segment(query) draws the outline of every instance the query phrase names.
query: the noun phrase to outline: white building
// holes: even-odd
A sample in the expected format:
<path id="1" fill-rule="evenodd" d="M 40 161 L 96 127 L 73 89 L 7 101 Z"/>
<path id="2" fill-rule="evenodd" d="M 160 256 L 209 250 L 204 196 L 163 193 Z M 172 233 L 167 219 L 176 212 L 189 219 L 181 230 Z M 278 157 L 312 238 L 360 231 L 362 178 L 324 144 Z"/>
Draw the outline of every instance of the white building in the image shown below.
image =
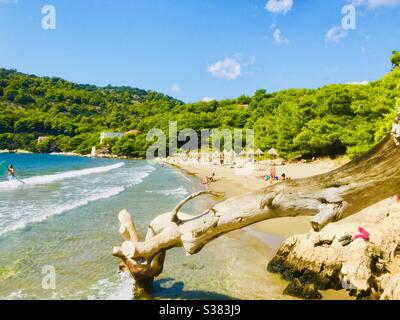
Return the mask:
<path id="1" fill-rule="evenodd" d="M 38 143 L 43 142 L 49 139 L 49 137 L 47 136 L 39 136 L 37 140 Z"/>
<path id="2" fill-rule="evenodd" d="M 96 157 L 97 153 L 96 146 L 93 146 L 91 150 L 91 157 Z"/>
<path id="3" fill-rule="evenodd" d="M 119 138 L 123 137 L 124 135 L 123 133 L 115 132 L 102 132 L 100 136 L 100 143 L 102 144 L 104 140 L 104 139 L 108 139 Z"/>

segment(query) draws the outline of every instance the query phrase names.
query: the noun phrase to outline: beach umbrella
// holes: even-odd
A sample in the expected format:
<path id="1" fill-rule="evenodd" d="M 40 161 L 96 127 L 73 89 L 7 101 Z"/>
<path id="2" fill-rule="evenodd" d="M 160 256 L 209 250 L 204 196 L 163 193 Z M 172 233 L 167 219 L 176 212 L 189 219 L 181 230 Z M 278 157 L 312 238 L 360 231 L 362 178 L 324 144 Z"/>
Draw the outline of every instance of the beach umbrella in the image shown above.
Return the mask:
<path id="1" fill-rule="evenodd" d="M 243 156 L 247 155 L 247 152 L 244 150 L 243 150 L 238 154 L 241 156 Z"/>
<path id="2" fill-rule="evenodd" d="M 257 156 L 263 155 L 264 153 L 261 149 L 257 149 L 254 154 Z"/>
<path id="3" fill-rule="evenodd" d="M 278 153 L 275 148 L 271 148 L 267 153 L 269 153 L 267 154 L 275 157 L 278 157 Z"/>

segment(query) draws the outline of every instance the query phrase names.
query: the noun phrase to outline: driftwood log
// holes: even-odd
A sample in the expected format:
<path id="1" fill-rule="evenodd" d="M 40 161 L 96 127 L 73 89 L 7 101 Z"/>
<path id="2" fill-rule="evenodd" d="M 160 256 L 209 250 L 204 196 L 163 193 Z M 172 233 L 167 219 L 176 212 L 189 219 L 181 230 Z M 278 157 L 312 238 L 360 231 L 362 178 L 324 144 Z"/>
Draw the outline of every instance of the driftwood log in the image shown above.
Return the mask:
<path id="1" fill-rule="evenodd" d="M 216 195 L 209 191 L 197 193 L 180 202 L 173 211 L 165 213 L 155 218 L 149 225 L 146 238 L 141 241 L 128 212 L 124 210 L 118 215 L 121 225 L 120 232 L 125 240 L 120 247 L 115 247 L 113 254 L 122 260 L 120 268 L 128 272 L 135 280 L 134 294 L 140 296 L 151 291 L 153 279 L 162 272 L 166 251 L 173 247 L 183 247 L 187 254 L 191 255 L 196 253 L 212 240 L 228 232 L 265 220 L 282 217 L 312 216 L 312 228 L 318 232 L 327 224 L 344 218 L 382 200 L 399 193 L 400 179 L 400 149 L 396 145 L 396 140 L 389 135 L 365 155 L 329 173 L 309 178 L 294 180 L 276 184 L 258 191 L 231 198 L 221 202 L 196 216 L 192 216 L 179 211 L 186 202 L 206 194 Z"/>

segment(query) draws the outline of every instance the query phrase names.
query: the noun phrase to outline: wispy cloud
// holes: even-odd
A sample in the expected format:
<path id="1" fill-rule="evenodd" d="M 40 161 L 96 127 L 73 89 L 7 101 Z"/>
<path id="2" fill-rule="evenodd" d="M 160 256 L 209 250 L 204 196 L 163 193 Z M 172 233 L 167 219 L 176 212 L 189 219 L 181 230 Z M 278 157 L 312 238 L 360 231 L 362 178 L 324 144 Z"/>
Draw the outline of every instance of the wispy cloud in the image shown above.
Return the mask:
<path id="1" fill-rule="evenodd" d="M 281 30 L 278 28 L 276 28 L 273 33 L 274 42 L 279 45 L 285 44 L 284 45 L 290 44 L 289 43 L 289 39 L 283 36 Z"/>
<path id="2" fill-rule="evenodd" d="M 239 78 L 241 74 L 241 65 L 238 59 L 234 57 L 227 57 L 223 60 L 221 60 L 216 62 L 208 67 L 208 72 L 217 77 L 229 80 L 233 80 Z"/>
<path id="3" fill-rule="evenodd" d="M 18 1 L 19 0 L 0 0 L 0 4 L 16 4 Z"/>
<path id="4" fill-rule="evenodd" d="M 342 39 L 346 38 L 348 34 L 346 30 L 345 30 L 340 26 L 335 25 L 330 29 L 328 31 L 325 36 L 325 40 L 328 42 L 332 42 L 339 43 Z"/>
<path id="5" fill-rule="evenodd" d="M 272 13 L 281 14 L 285 14 L 290 11 L 293 5 L 293 0 L 268 0 L 268 1 L 265 6 L 265 9 L 270 12 Z"/>

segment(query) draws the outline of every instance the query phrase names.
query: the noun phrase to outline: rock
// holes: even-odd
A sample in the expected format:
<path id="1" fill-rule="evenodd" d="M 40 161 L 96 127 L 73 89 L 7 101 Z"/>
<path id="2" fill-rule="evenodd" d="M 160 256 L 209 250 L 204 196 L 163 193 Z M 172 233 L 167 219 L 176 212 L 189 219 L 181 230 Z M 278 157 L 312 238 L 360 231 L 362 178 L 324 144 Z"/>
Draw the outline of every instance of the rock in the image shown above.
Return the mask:
<path id="1" fill-rule="evenodd" d="M 303 286 L 299 279 L 298 278 L 294 278 L 292 282 L 287 286 L 283 293 L 287 295 L 288 295 L 309 300 L 316 299 L 320 299 L 323 297 L 322 296 L 318 291 L 313 284 L 307 284 Z"/>
<path id="2" fill-rule="evenodd" d="M 268 271 L 282 274 L 283 278 L 291 282 L 285 290 L 286 294 L 309 299 L 320 299 L 318 290 L 337 289 L 347 289 L 351 296 L 355 296 L 359 299 L 400 299 L 400 205 L 386 200 L 362 211 L 356 216 L 329 225 L 319 233 L 313 231 L 306 234 L 293 236 L 285 241 L 268 265 Z M 359 226 L 364 227 L 370 234 L 370 241 L 358 239 L 345 246 L 338 240 L 349 234 L 356 234 Z"/>
<path id="3" fill-rule="evenodd" d="M 296 297 L 302 298 L 302 286 L 300 281 L 298 278 L 294 278 L 292 282 L 290 282 L 283 292 L 284 294 Z"/>
<path id="4" fill-rule="evenodd" d="M 272 273 L 282 273 L 284 272 L 286 268 L 285 264 L 286 260 L 284 257 L 276 255 L 268 264 L 267 266 L 267 270 Z"/>
<path id="5" fill-rule="evenodd" d="M 314 278 L 313 282 L 318 290 L 327 290 L 331 288 L 339 288 L 339 287 L 335 280 L 336 280 L 336 278 L 332 279 L 333 278 L 326 278 L 322 276 L 316 275 Z"/>
<path id="6" fill-rule="evenodd" d="M 314 284 L 307 284 L 303 289 L 303 290 L 302 294 L 304 299 L 312 300 L 321 299 L 322 297 L 322 296 L 319 291 L 315 288 Z"/>
<path id="7" fill-rule="evenodd" d="M 386 275 L 382 281 L 382 287 L 383 291 L 380 297 L 381 300 L 400 300 L 400 274 L 395 274 L 397 275 Z"/>

